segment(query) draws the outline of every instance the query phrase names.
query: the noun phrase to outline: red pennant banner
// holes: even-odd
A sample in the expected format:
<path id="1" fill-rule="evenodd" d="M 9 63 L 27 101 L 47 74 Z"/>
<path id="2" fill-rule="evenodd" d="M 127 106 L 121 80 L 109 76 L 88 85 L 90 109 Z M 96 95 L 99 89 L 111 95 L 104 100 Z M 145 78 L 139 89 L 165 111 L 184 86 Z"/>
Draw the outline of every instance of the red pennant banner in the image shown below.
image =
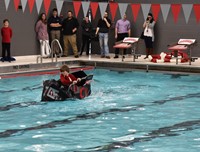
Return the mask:
<path id="1" fill-rule="evenodd" d="M 20 0 L 14 0 L 14 2 L 15 10 L 18 11 L 18 7 L 20 2 Z"/>
<path id="2" fill-rule="evenodd" d="M 173 12 L 174 22 L 176 23 L 178 19 L 179 14 L 181 9 L 181 4 L 171 4 L 172 14 Z"/>
<path id="3" fill-rule="evenodd" d="M 134 22 L 136 22 L 136 18 L 137 19 L 140 8 L 140 4 L 132 4 L 131 6 L 134 19 Z"/>
<path id="4" fill-rule="evenodd" d="M 93 20 L 95 18 L 98 7 L 98 2 L 92 2 L 90 3 L 92 14 Z"/>
<path id="5" fill-rule="evenodd" d="M 160 11 L 161 7 L 160 9 L 160 4 L 152 4 L 151 6 L 153 15 L 155 20 L 156 21 L 157 21 Z"/>
<path id="6" fill-rule="evenodd" d="M 81 1 L 75 1 L 77 2 L 73 2 L 74 9 L 75 13 L 76 18 L 77 17 L 80 9 L 81 3 Z"/>
<path id="7" fill-rule="evenodd" d="M 116 15 L 116 12 L 118 7 L 118 3 L 112 2 L 113 3 L 109 3 L 111 15 L 112 15 L 112 20 L 113 22 Z"/>
<path id="8" fill-rule="evenodd" d="M 44 4 L 44 6 L 46 14 L 48 14 L 50 5 L 51 4 L 51 0 L 43 0 Z"/>
<path id="9" fill-rule="evenodd" d="M 31 14 L 34 6 L 35 0 L 28 0 L 28 3 L 30 12 Z"/>
<path id="10" fill-rule="evenodd" d="M 200 20 L 200 4 L 194 4 L 193 7 L 196 18 L 196 19 L 197 24 Z"/>

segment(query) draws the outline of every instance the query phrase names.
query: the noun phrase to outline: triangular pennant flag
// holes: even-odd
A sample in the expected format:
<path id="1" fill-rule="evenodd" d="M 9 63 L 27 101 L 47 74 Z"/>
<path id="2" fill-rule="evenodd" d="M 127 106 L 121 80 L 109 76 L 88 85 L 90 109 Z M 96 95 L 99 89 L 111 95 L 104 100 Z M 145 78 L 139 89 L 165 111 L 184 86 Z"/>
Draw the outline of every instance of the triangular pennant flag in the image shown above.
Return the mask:
<path id="1" fill-rule="evenodd" d="M 99 2 L 99 5 L 101 17 L 103 17 L 104 14 L 106 10 L 108 3 L 103 2 Z"/>
<path id="2" fill-rule="evenodd" d="M 81 3 L 81 1 L 73 1 L 74 10 L 75 12 L 75 16 L 77 17 L 80 9 Z"/>
<path id="3" fill-rule="evenodd" d="M 126 3 L 119 3 L 119 5 L 118 3 L 119 7 L 121 18 L 123 17 L 126 12 L 128 4 Z"/>
<path id="4" fill-rule="evenodd" d="M 43 0 L 36 0 L 35 3 L 36 1 L 36 7 L 39 15 L 41 7 Z"/>
<path id="5" fill-rule="evenodd" d="M 82 2 L 83 13 L 85 17 L 86 16 L 89 8 L 90 3 L 88 2 Z"/>
<path id="6" fill-rule="evenodd" d="M 165 24 L 169 13 L 170 8 L 170 4 L 162 4 L 160 5 L 161 7 L 161 11 L 163 16 L 164 22 Z"/>
<path id="7" fill-rule="evenodd" d="M 30 12 L 31 14 L 34 6 L 35 0 L 28 0 L 29 10 L 30 8 Z"/>
<path id="8" fill-rule="evenodd" d="M 193 4 L 194 11 L 196 18 L 196 19 L 197 24 L 200 20 L 200 4 Z"/>
<path id="9" fill-rule="evenodd" d="M 191 15 L 191 13 L 193 5 L 191 4 L 182 4 L 183 12 L 185 17 L 186 23 L 188 23 L 190 15 Z"/>
<path id="10" fill-rule="evenodd" d="M 24 12 L 26 7 L 27 1 L 28 0 L 21 0 L 21 3 L 23 11 Z"/>
<path id="11" fill-rule="evenodd" d="M 95 18 L 98 7 L 98 3 L 96 2 L 92 2 L 90 3 L 92 14 L 93 20 Z"/>
<path id="12" fill-rule="evenodd" d="M 18 7 L 20 2 L 20 0 L 14 0 L 14 2 L 15 10 L 18 11 Z"/>
<path id="13" fill-rule="evenodd" d="M 62 9 L 63 4 L 64 0 L 56 0 L 56 4 L 58 12 L 58 16 L 59 16 Z"/>
<path id="14" fill-rule="evenodd" d="M 4 0 L 5 2 L 6 12 L 8 9 L 8 5 L 9 7 L 10 0 Z"/>
<path id="15" fill-rule="evenodd" d="M 152 4 L 151 6 L 153 15 L 155 20 L 156 21 L 157 21 L 160 10 L 160 4 Z"/>
<path id="16" fill-rule="evenodd" d="M 147 17 L 150 10 L 151 4 L 141 4 L 142 11 L 143 13 L 144 19 L 145 21 Z"/>
<path id="17" fill-rule="evenodd" d="M 45 13 L 48 14 L 49 9 L 51 2 L 51 0 L 43 0 L 44 2 Z"/>
<path id="18" fill-rule="evenodd" d="M 116 14 L 117 9 L 118 7 L 118 3 L 112 2 L 113 3 L 109 3 L 110 10 L 112 19 L 112 21 L 114 21 Z"/>
<path id="19" fill-rule="evenodd" d="M 135 23 L 140 9 L 140 4 L 132 4 L 131 6 L 134 19 L 134 21 Z"/>
<path id="20" fill-rule="evenodd" d="M 181 5 L 179 4 L 171 4 L 172 13 L 174 18 L 174 22 L 176 23 L 178 19 L 179 14 L 181 9 Z"/>

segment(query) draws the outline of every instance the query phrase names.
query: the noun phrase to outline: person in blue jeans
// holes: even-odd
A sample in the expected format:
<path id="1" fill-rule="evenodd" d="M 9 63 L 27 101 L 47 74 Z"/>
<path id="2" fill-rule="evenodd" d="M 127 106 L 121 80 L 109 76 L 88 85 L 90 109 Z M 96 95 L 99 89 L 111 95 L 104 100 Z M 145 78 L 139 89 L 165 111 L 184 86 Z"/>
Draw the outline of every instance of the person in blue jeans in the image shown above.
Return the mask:
<path id="1" fill-rule="evenodd" d="M 109 53 L 108 42 L 108 35 L 109 29 L 111 26 L 111 21 L 108 17 L 108 13 L 106 11 L 103 17 L 104 18 L 99 19 L 96 30 L 95 35 L 99 34 L 99 42 L 101 50 L 101 58 L 105 58 L 103 57 L 110 59 Z"/>

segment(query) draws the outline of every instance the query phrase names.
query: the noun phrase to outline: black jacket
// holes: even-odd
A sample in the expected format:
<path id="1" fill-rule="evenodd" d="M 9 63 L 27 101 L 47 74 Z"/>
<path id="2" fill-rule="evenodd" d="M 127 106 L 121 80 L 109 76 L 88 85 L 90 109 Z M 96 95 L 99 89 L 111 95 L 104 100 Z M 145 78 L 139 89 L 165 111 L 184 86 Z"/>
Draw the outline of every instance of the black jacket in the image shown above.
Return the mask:
<path id="1" fill-rule="evenodd" d="M 70 20 L 69 18 L 64 19 L 62 24 L 63 32 L 64 35 L 72 35 L 76 33 L 75 31 L 73 34 L 72 30 L 75 28 L 79 29 L 78 28 L 79 26 L 78 20 L 75 18 L 73 16 Z"/>

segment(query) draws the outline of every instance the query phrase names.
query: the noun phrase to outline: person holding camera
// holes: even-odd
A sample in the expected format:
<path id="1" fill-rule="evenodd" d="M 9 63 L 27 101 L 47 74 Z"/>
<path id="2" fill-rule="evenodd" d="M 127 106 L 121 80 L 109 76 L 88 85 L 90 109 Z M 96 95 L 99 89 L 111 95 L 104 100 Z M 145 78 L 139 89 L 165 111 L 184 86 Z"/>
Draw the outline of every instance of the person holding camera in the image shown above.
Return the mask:
<path id="1" fill-rule="evenodd" d="M 148 13 L 147 19 L 146 20 L 143 25 L 144 31 L 144 38 L 146 49 L 146 57 L 143 59 L 147 59 L 149 55 L 151 55 L 153 53 L 153 49 L 154 35 L 154 27 L 156 22 L 155 21 L 153 17 L 152 13 Z"/>

